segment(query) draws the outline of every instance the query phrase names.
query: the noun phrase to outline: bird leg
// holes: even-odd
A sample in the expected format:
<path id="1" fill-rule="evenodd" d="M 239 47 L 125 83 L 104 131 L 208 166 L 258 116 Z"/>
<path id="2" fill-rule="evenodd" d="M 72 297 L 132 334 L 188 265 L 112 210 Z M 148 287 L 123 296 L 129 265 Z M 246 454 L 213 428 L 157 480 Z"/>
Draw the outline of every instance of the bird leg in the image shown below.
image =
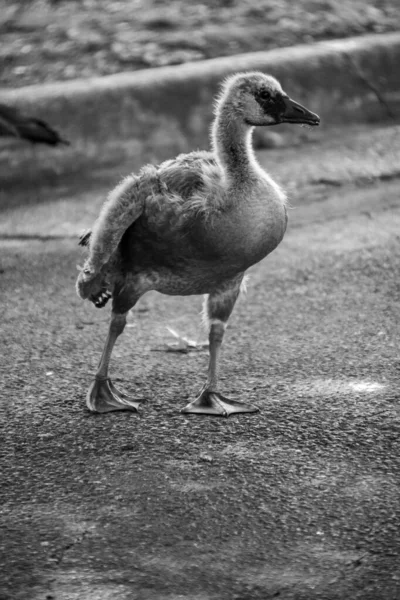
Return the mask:
<path id="1" fill-rule="evenodd" d="M 217 391 L 218 383 L 218 378 L 219 356 L 227 321 L 235 303 L 239 291 L 239 287 L 230 294 L 224 293 L 217 297 L 209 295 L 206 308 L 211 322 L 209 333 L 209 363 L 207 380 L 198 398 L 186 406 L 181 412 L 187 414 L 202 414 L 228 417 L 230 415 L 236 413 L 250 413 L 257 412 L 259 409 L 254 405 L 233 400 L 227 398 Z"/>
<path id="2" fill-rule="evenodd" d="M 120 410 L 128 410 L 138 412 L 139 402 L 134 401 L 117 390 L 108 376 L 108 370 L 111 354 L 116 341 L 119 336 L 124 330 L 126 322 L 126 313 L 122 314 L 118 314 L 113 312 L 112 315 L 108 334 L 95 379 L 92 383 L 88 391 L 86 398 L 87 407 L 93 412 L 103 413 Z"/>

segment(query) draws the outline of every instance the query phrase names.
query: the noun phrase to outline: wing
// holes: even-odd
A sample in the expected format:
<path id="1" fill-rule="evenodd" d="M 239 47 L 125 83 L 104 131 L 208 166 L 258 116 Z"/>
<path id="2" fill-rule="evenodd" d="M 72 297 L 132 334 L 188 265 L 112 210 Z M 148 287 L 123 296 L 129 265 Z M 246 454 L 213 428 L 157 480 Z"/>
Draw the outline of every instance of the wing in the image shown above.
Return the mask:
<path id="1" fill-rule="evenodd" d="M 77 286 L 78 293 L 82 298 L 93 297 L 98 293 L 99 287 L 103 286 L 104 282 L 101 276 L 102 272 L 114 255 L 124 233 L 141 215 L 147 198 L 153 195 L 155 190 L 159 190 L 159 181 L 155 167 L 149 165 L 142 169 L 139 175 L 131 175 L 125 178 L 109 195 L 91 231 L 85 233 L 80 240 L 80 245 L 88 246 L 89 255 L 78 277 Z"/>
<path id="2" fill-rule="evenodd" d="M 199 151 L 186 154 L 181 154 L 175 159 L 162 163 L 159 168 L 158 173 L 161 183 L 165 185 L 167 191 L 175 195 L 180 196 L 183 200 L 187 200 L 191 198 L 206 187 L 205 174 L 206 170 L 215 172 L 219 176 L 219 168 L 214 156 L 211 152 Z"/>

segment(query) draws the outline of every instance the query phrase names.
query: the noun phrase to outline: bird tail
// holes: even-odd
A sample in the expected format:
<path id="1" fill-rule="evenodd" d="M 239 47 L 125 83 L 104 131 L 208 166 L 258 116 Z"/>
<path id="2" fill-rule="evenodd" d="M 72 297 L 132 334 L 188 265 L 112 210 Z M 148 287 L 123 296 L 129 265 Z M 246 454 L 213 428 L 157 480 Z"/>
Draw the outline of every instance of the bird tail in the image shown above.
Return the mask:
<path id="1" fill-rule="evenodd" d="M 88 247 L 89 245 L 91 234 L 92 233 L 91 230 L 87 230 L 89 231 L 86 231 L 81 235 L 79 240 L 78 245 L 85 247 Z"/>
<path id="2" fill-rule="evenodd" d="M 119 244 L 124 233 L 128 228 L 142 213 L 146 198 L 160 192 L 160 184 L 156 167 L 150 165 L 143 168 L 137 176 L 131 175 L 125 178 L 109 195 L 91 232 L 83 233 L 78 244 L 88 247 L 89 255 L 78 277 L 77 284 L 77 292 L 80 297 L 92 300 L 93 294 L 97 295 L 105 286 L 104 274 L 112 268 L 112 258 L 117 250 Z"/>

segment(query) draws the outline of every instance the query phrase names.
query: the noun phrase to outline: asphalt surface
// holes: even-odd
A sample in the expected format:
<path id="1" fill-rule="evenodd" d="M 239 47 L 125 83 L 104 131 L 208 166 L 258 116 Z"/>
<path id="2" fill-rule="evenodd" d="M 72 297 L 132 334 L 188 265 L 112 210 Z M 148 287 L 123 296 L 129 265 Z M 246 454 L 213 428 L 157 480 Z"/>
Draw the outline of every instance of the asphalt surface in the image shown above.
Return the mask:
<path id="1" fill-rule="evenodd" d="M 399 320 L 400 194 L 398 125 L 387 127 L 341 131 L 295 148 L 280 148 L 261 154 L 261 160 L 287 187 L 291 196 L 290 227 L 279 249 L 252 270 L 247 295 L 241 298 L 230 321 L 222 356 L 222 384 L 224 394 L 259 405 L 260 413 L 223 419 L 180 415 L 179 410 L 196 396 L 205 378 L 207 350 L 178 354 L 165 351 L 165 342 L 173 341 L 165 326 L 198 340 L 205 339 L 200 323 L 201 298 L 171 298 L 149 293 L 135 308 L 113 354 L 112 375 L 115 384 L 143 401 L 140 416 L 127 412 L 93 416 L 85 408 L 84 397 L 99 358 L 108 325 L 108 314 L 80 301 L 75 294 L 76 264 L 83 260 L 73 237 L 91 221 L 114 178 L 126 172 L 125 164 L 109 173 L 90 173 L 86 179 L 33 190 L 43 202 L 24 207 L 22 195 L 5 193 L 0 229 L 2 318 L 1 393 L 0 600 L 315 600 L 394 600 L 400 598 Z"/>

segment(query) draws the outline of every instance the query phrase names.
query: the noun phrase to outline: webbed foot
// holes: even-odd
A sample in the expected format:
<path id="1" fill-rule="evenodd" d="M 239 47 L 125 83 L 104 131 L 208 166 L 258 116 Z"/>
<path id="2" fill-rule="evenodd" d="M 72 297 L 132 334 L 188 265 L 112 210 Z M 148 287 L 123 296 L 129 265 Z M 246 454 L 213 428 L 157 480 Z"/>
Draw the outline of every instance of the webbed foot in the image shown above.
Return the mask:
<path id="1" fill-rule="evenodd" d="M 104 276 L 100 273 L 85 267 L 82 268 L 78 267 L 80 270 L 76 283 L 76 289 L 77 293 L 82 299 L 86 299 L 93 294 L 96 294 L 104 287 L 103 282 Z"/>
<path id="2" fill-rule="evenodd" d="M 258 412 L 259 408 L 254 405 L 228 399 L 218 392 L 206 390 L 203 390 L 199 397 L 181 410 L 182 413 L 189 414 L 201 414 L 227 417 L 232 414 L 239 413 L 251 413 Z"/>
<path id="3" fill-rule="evenodd" d="M 120 410 L 127 410 L 137 412 L 140 402 L 135 401 L 117 390 L 109 378 L 104 379 L 96 378 L 92 383 L 88 391 L 86 398 L 86 404 L 90 411 L 100 413 L 105 413 Z"/>

